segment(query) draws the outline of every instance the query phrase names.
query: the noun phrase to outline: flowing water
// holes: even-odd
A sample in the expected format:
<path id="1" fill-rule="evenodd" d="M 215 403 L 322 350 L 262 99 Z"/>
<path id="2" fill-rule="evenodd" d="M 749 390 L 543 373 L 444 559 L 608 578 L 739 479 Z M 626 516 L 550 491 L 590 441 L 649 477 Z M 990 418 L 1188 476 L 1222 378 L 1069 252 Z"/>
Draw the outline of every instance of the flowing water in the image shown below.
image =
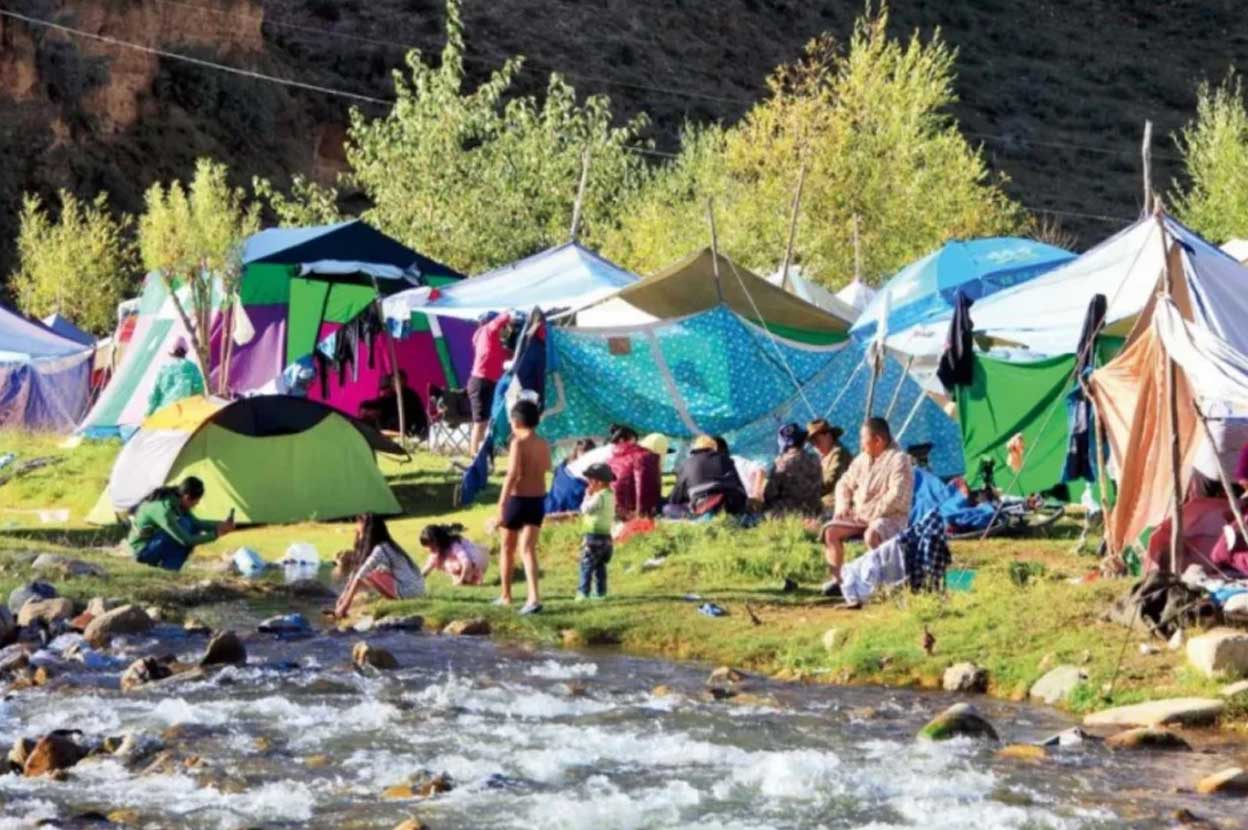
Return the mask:
<path id="1" fill-rule="evenodd" d="M 748 704 L 706 699 L 706 668 L 631 658 L 610 652 L 576 653 L 501 647 L 481 639 L 395 632 L 368 636 L 397 657 L 402 670 L 366 677 L 346 667 L 357 635 L 326 634 L 298 641 L 279 640 L 250 631 L 248 666 L 223 669 L 208 678 L 126 694 L 117 689 L 119 669 L 61 664 L 66 687 L 21 692 L 0 703 L 0 743 L 61 728 L 81 729 L 88 738 L 133 733 L 161 736 L 180 759 L 196 755 L 198 763 L 144 774 L 106 755 L 80 763 L 65 782 L 0 775 L 0 828 L 23 828 L 89 811 L 134 810 L 146 828 L 388 828 L 413 815 L 432 828 L 814 828 L 819 827 L 1082 828 L 1169 827 L 1174 809 L 1185 807 L 1226 827 L 1237 826 L 1243 802 L 1205 800 L 1173 793 L 1174 787 L 1227 764 L 1226 759 L 1200 754 L 1111 753 L 1095 742 L 1056 750 L 1038 765 L 997 757 L 995 747 L 963 740 L 930 745 L 912 739 L 921 724 L 953 701 L 951 696 L 890 690 L 750 682 Z M 1033 741 L 1072 725 L 1054 711 L 981 700 L 978 705 L 1009 742 Z M 173 651 L 189 659 L 202 651 L 205 640 L 167 628 L 125 646 L 121 659 Z M 387 800 L 382 791 L 424 772 L 449 774 L 455 789 L 427 800 Z"/>

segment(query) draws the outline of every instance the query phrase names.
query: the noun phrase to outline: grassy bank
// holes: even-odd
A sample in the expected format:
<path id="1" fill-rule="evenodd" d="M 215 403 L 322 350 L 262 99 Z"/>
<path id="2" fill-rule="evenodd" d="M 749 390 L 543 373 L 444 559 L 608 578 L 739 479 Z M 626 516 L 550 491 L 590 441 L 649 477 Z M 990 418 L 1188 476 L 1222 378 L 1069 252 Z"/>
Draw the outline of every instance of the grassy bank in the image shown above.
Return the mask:
<path id="1" fill-rule="evenodd" d="M 1079 712 L 1161 696 L 1215 695 L 1220 685 L 1188 670 L 1182 652 L 1139 650 L 1140 637 L 1100 619 L 1109 602 L 1127 589 L 1127 582 L 1082 581 L 1095 570 L 1096 558 L 1074 553 L 1077 524 L 1069 519 L 1045 539 L 954 543 L 955 567 L 976 571 L 973 589 L 942 597 L 901 593 L 854 612 L 823 600 L 813 590 L 823 575 L 820 548 L 797 522 L 768 522 L 748 531 L 724 524 L 668 525 L 618 547 L 610 570 L 609 600 L 575 603 L 579 533 L 575 525 L 552 526 L 543 533 L 541 553 L 545 613 L 528 618 L 490 605 L 498 590 L 497 556 L 484 586 L 455 589 L 442 574 L 431 577 L 427 599 L 378 606 L 379 613 L 420 613 L 434 625 L 460 617 L 487 617 L 497 635 L 556 645 L 615 643 L 635 653 L 728 664 L 789 679 L 934 687 L 950 664 L 969 660 L 989 669 L 991 694 L 1020 699 L 1051 664 L 1072 663 L 1089 675 L 1068 706 Z M 104 444 L 63 451 L 52 441 L 0 433 L 0 452 L 16 446 L 23 457 L 50 455 L 67 459 L 0 487 L 0 591 L 26 578 L 23 551 L 56 550 L 104 563 L 111 578 L 70 580 L 62 586 L 69 595 L 159 597 L 165 587 L 220 575 L 221 559 L 240 545 L 252 546 L 269 559 L 279 559 L 290 542 L 315 543 L 324 559 L 351 542 L 349 523 L 314 523 L 247 529 L 198 551 L 185 573 L 174 576 L 138 566 L 109 552 L 117 532 L 88 527 L 82 519 L 103 487 L 115 448 Z M 449 507 L 456 476 L 444 459 L 419 455 L 413 462 L 385 468 L 406 513 L 391 525 L 398 541 L 419 556 L 418 533 L 430 521 L 462 521 L 472 539 L 498 550 L 482 527 L 493 511 L 489 503 L 456 512 Z M 69 509 L 69 521 L 44 524 L 38 510 Z M 708 618 L 696 610 L 707 599 L 727 609 L 726 617 Z M 1034 575 L 1021 586 L 1010 574 L 1022 561 Z M 1229 719 L 1236 724 L 1248 723 L 1248 711 L 1240 707 Z M 921 645 L 925 628 L 936 640 L 930 654 Z M 787 576 L 804 587 L 788 594 L 781 587 Z M 831 649 L 824 645 L 828 630 L 837 629 Z"/>

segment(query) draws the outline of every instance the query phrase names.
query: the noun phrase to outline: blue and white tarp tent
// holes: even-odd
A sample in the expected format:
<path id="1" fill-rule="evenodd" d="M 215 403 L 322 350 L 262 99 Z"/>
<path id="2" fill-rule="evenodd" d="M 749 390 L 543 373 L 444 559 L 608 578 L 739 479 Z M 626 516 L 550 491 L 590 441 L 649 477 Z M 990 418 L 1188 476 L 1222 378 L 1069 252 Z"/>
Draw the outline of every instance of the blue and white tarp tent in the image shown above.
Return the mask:
<path id="1" fill-rule="evenodd" d="M 407 319 L 413 310 L 444 317 L 474 319 L 487 312 L 514 309 L 529 310 L 536 307 L 547 313 L 580 308 L 603 299 L 638 281 L 638 276 L 614 264 L 575 242 L 570 242 L 439 290 L 435 297 L 418 289 L 395 294 L 384 301 L 387 319 Z"/>
<path id="2" fill-rule="evenodd" d="M 85 412 L 89 401 L 93 348 L 61 336 L 40 323 L 29 320 L 0 305 L 0 426 L 52 432 L 70 432 Z"/>
<path id="3" fill-rule="evenodd" d="M 42 319 L 44 326 L 62 337 L 80 344 L 85 347 L 90 347 L 96 345 L 96 338 L 92 335 L 79 329 L 73 322 L 58 313 L 54 313 Z"/>
<path id="4" fill-rule="evenodd" d="M 934 362 L 943 350 L 948 325 L 959 292 L 976 301 L 1033 279 L 1073 259 L 1074 255 L 1060 248 L 1022 238 L 1000 237 L 951 242 L 902 269 L 880 289 L 851 329 L 851 337 L 861 343 L 874 339 L 882 326 L 886 335 L 885 345 L 892 352 L 914 357 L 919 363 Z"/>

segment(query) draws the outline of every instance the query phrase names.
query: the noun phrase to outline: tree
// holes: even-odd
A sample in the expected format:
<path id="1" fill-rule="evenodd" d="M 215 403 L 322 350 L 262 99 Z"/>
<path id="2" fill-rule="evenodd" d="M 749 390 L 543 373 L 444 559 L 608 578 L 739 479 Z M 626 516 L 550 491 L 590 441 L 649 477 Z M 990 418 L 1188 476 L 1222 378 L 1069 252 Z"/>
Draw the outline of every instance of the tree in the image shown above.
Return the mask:
<path id="1" fill-rule="evenodd" d="M 290 194 L 286 195 L 277 190 L 269 180 L 261 177 L 253 177 L 252 188 L 257 197 L 264 200 L 269 208 L 278 218 L 279 225 L 292 227 L 338 223 L 343 218 L 338 206 L 338 194 L 335 188 L 321 185 L 296 173 L 292 178 Z"/>
<path id="2" fill-rule="evenodd" d="M 1232 72 L 1217 87 L 1204 82 L 1199 86 L 1196 117 L 1176 135 L 1176 143 L 1183 156 L 1186 185 L 1178 185 L 1169 197 L 1179 218 L 1207 238 L 1220 242 L 1248 235 L 1248 112 L 1245 108 L 1241 78 Z"/>
<path id="3" fill-rule="evenodd" d="M 591 236 L 613 222 L 620 206 L 641 179 L 645 163 L 634 149 L 646 147 L 638 138 L 648 121 L 642 116 L 614 127 L 608 97 L 592 96 L 578 103 L 574 89 L 555 73 L 551 75 L 542 101 L 530 96 L 507 97 L 524 60 L 513 56 L 472 92 L 465 90 L 464 34 L 457 0 L 447 0 L 447 42 L 437 66 L 426 63 L 419 49 L 407 53 L 408 76 L 395 72 L 396 102 L 388 116 L 371 120 L 354 109 L 346 148 L 351 180 L 367 194 L 373 205 L 364 217 L 407 244 L 470 273 L 508 262 L 566 240 L 584 157 L 589 156 L 589 173 L 582 211 L 584 236 Z"/>
<path id="4" fill-rule="evenodd" d="M 164 281 L 205 371 L 210 368 L 209 335 L 214 305 L 219 302 L 222 292 L 229 298 L 236 289 L 241 270 L 241 246 L 244 239 L 259 230 L 259 205 L 246 205 L 244 190 L 228 185 L 226 165 L 207 159 L 199 159 L 188 190 L 176 179 L 166 187 L 156 182 L 145 194 L 145 210 L 139 222 L 139 249 L 144 267 L 159 274 Z M 188 289 L 183 296 L 177 292 L 182 286 Z"/>
<path id="5" fill-rule="evenodd" d="M 1023 216 L 990 175 L 981 153 L 964 140 L 946 109 L 955 101 L 953 68 L 956 54 L 937 34 L 925 44 L 916 35 L 905 43 L 887 37 L 887 9 L 858 19 L 846 50 L 826 35 L 812 41 L 799 61 L 779 68 L 769 78 L 767 99 L 754 106 L 739 125 L 723 130 L 686 131 L 679 158 L 654 173 L 621 213 L 620 227 L 607 236 L 606 252 L 636 269 L 649 271 L 708 243 L 704 203 L 713 196 L 722 250 L 753 268 L 771 270 L 782 258 L 787 238 L 792 199 L 803 163 L 807 171 L 798 223 L 796 252 L 805 270 L 832 287 L 848 281 L 854 270 L 852 228 L 855 215 L 860 217 L 864 278 L 875 283 L 951 238 L 997 234 L 1017 229 Z M 657 217 L 668 211 L 674 217 L 664 228 Z"/>
<path id="6" fill-rule="evenodd" d="M 99 193 L 91 203 L 84 203 L 68 191 L 59 191 L 60 216 L 52 217 L 38 196 L 29 194 L 24 197 L 17 243 L 18 265 L 11 279 L 19 309 L 28 316 L 41 317 L 56 312 L 64 315 L 86 330 L 103 335 L 111 331 L 116 321 L 116 308 L 130 286 L 137 265 L 133 246 L 128 235 L 133 221 L 125 215 L 115 218 L 109 209 L 107 193 Z"/>

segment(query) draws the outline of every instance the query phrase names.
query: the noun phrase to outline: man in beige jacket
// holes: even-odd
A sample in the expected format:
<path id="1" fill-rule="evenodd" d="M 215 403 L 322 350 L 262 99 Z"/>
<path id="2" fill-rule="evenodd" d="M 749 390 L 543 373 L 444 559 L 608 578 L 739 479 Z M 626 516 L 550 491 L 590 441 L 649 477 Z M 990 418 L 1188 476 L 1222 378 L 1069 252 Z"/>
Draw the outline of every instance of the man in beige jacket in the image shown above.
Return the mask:
<path id="1" fill-rule="evenodd" d="M 841 570 L 844 559 L 844 541 L 862 537 L 868 548 L 873 549 L 906 529 L 913 495 L 914 477 L 910 457 L 895 445 L 887 421 L 879 417 L 871 417 L 863 424 L 860 434 L 861 451 L 836 485 L 833 518 L 822 527 L 822 534 L 830 579 L 823 586 L 824 595 L 832 596 L 838 595 Z"/>

